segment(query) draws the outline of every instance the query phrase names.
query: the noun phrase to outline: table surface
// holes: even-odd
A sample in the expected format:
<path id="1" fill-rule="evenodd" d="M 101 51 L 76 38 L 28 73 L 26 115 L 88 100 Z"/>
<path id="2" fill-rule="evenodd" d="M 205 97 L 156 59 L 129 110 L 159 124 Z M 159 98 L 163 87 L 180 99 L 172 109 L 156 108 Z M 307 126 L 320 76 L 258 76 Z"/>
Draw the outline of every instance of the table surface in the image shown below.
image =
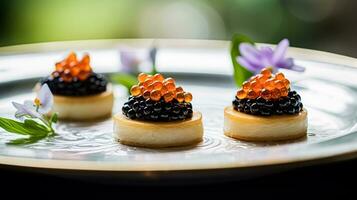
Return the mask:
<path id="1" fill-rule="evenodd" d="M 237 196 L 244 198 L 285 199 L 292 196 L 306 199 L 306 196 L 319 198 L 326 197 L 336 197 L 344 199 L 349 199 L 354 196 L 355 186 L 352 181 L 357 179 L 356 169 L 357 165 L 357 159 L 352 160 L 307 167 L 299 167 L 283 172 L 279 172 L 270 175 L 248 180 L 237 180 L 233 181 L 216 183 L 191 185 L 187 184 L 179 186 L 171 185 L 155 185 L 161 180 L 156 180 L 151 186 L 131 185 L 111 185 L 100 183 L 86 182 L 47 175 L 1 168 L 0 171 L 2 193 L 15 188 L 18 188 L 19 180 L 21 180 L 21 185 L 25 185 L 28 187 L 21 189 L 25 192 L 17 195 L 27 197 L 35 191 L 39 191 L 44 197 L 55 194 L 59 197 L 68 198 L 68 195 L 79 198 L 94 198 L 92 197 L 105 198 L 129 196 L 131 198 L 144 197 L 164 198 L 168 195 L 174 194 L 179 198 L 187 198 L 189 192 L 189 197 L 197 197 L 201 199 L 205 197 L 214 197 L 220 199 L 224 196 Z"/>

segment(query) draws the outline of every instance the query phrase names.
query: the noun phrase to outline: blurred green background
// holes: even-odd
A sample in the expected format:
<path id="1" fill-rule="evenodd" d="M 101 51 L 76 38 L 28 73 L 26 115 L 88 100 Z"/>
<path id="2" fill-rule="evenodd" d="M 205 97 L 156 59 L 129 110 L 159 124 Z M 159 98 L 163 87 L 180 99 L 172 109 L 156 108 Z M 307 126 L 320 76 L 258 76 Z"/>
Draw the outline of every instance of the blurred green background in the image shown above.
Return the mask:
<path id="1" fill-rule="evenodd" d="M 289 38 L 292 46 L 316 49 L 344 54 L 357 57 L 356 33 L 357 29 L 355 25 L 357 1 L 346 0 L 214 0 L 82 0 L 0 0 L 0 46 L 28 43 L 71 40 L 120 38 L 181 38 L 229 40 L 234 32 L 247 34 L 258 42 L 275 43 L 284 38 Z"/>

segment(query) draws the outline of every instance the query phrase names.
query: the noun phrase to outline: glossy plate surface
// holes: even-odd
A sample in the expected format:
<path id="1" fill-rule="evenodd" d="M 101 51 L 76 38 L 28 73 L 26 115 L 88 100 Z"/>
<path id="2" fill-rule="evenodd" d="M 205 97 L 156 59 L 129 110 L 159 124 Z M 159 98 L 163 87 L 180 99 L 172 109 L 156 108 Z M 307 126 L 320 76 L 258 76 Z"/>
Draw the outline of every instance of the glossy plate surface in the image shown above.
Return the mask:
<path id="1" fill-rule="evenodd" d="M 108 73 L 120 70 L 119 48 L 138 48 L 145 51 L 154 41 L 158 48 L 158 67 L 160 71 L 176 76 L 178 84 L 194 94 L 193 108 L 202 112 L 204 121 L 204 141 L 196 146 L 162 149 L 152 149 L 138 148 L 122 145 L 113 139 L 112 133 L 113 125 L 111 119 L 95 122 L 78 123 L 72 122 L 60 122 L 57 128 L 59 136 L 33 144 L 22 146 L 9 146 L 4 143 L 17 137 L 0 130 L 0 164 L 13 166 L 76 170 L 120 172 L 142 171 L 171 172 L 182 170 L 224 169 L 231 168 L 237 169 L 305 161 L 318 160 L 325 158 L 332 160 L 337 158 L 341 159 L 357 155 L 357 61 L 352 58 L 317 51 L 293 48 L 289 48 L 289 55 L 296 59 L 297 64 L 306 67 L 306 72 L 302 74 L 287 71 L 283 71 L 291 81 L 294 89 L 300 93 L 305 107 L 309 113 L 308 138 L 280 143 L 252 143 L 235 140 L 223 135 L 223 110 L 225 106 L 230 105 L 236 91 L 231 76 L 232 71 L 228 51 L 228 42 L 220 41 L 174 40 L 105 40 L 101 41 L 71 42 L 40 44 L 0 48 L 0 116 L 12 117 L 14 110 L 11 105 L 11 101 L 21 102 L 25 99 L 33 99 L 32 87 L 40 77 L 50 73 L 55 62 L 61 59 L 71 50 L 91 53 L 93 70 Z M 115 86 L 115 105 L 114 112 L 118 112 L 127 97 L 125 89 L 120 86 Z"/>

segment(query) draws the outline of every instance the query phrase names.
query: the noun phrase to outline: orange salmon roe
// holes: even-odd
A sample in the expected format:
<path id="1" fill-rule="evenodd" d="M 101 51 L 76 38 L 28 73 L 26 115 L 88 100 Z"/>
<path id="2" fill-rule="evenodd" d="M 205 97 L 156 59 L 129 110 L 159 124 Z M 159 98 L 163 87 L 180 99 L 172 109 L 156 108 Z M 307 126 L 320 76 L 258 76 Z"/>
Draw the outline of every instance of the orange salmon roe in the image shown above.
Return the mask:
<path id="1" fill-rule="evenodd" d="M 175 80 L 172 78 L 167 78 L 165 79 L 164 79 L 163 83 L 174 83 L 175 85 Z"/>
<path id="2" fill-rule="evenodd" d="M 278 72 L 277 74 L 276 72 L 275 78 L 278 80 L 284 80 L 285 78 L 284 74 L 280 72 Z"/>
<path id="3" fill-rule="evenodd" d="M 174 98 L 174 94 L 172 92 L 168 92 L 163 96 L 165 101 L 165 102 L 169 102 L 173 100 Z"/>
<path id="4" fill-rule="evenodd" d="M 281 90 L 280 88 L 281 96 L 288 96 L 288 92 L 289 92 L 287 88 L 282 88 Z"/>
<path id="5" fill-rule="evenodd" d="M 251 89 L 255 92 L 259 94 L 260 91 L 263 87 L 263 85 L 262 85 L 258 82 L 255 80 L 251 82 Z"/>
<path id="6" fill-rule="evenodd" d="M 267 80 L 264 84 L 264 88 L 268 89 L 269 90 L 273 90 L 275 88 L 274 79 L 271 78 Z"/>
<path id="7" fill-rule="evenodd" d="M 145 90 L 142 95 L 145 99 L 149 99 L 150 97 L 151 92 L 147 90 Z"/>
<path id="8" fill-rule="evenodd" d="M 272 74 L 271 68 L 263 68 L 265 69 L 261 70 L 261 74 L 265 77 L 270 77 Z"/>
<path id="9" fill-rule="evenodd" d="M 180 93 L 176 93 L 176 100 L 181 103 L 182 102 L 183 102 L 185 98 L 184 97 L 184 93 L 182 92 L 178 92 Z"/>
<path id="10" fill-rule="evenodd" d="M 271 68 L 264 68 L 261 73 L 254 76 L 249 79 L 249 81 L 245 81 L 242 85 L 241 89 L 237 91 L 236 97 L 240 99 L 248 98 L 249 99 L 255 99 L 261 97 L 267 100 L 276 100 L 282 97 L 288 96 L 288 94 L 290 87 L 290 81 L 285 78 L 284 74 L 280 72 L 275 74 L 276 75 L 272 74 Z"/>
<path id="11" fill-rule="evenodd" d="M 155 101 L 159 101 L 161 97 L 161 92 L 158 90 L 152 90 L 150 94 L 150 96 L 151 100 Z"/>
<path id="12" fill-rule="evenodd" d="M 151 79 L 147 79 L 143 82 L 143 86 L 146 88 L 152 84 L 153 82 L 153 80 Z"/>
<path id="13" fill-rule="evenodd" d="M 183 92 L 184 91 L 182 87 L 177 87 L 176 90 L 176 92 Z"/>
<path id="14" fill-rule="evenodd" d="M 261 95 L 264 99 L 269 100 L 271 97 L 271 92 L 269 90 L 265 89 L 264 88 L 261 92 Z"/>
<path id="15" fill-rule="evenodd" d="M 167 89 L 169 91 L 175 91 L 176 89 L 176 87 L 174 83 L 168 82 L 170 83 L 165 83 L 164 85 Z"/>
<path id="16" fill-rule="evenodd" d="M 132 85 L 130 92 L 132 96 L 137 96 L 141 94 L 141 90 L 140 86 L 136 85 L 134 85 L 133 87 Z"/>
<path id="17" fill-rule="evenodd" d="M 188 103 L 192 101 L 193 97 L 191 93 L 187 92 L 186 93 L 182 87 L 176 87 L 174 78 L 165 78 L 162 74 L 149 75 L 144 73 L 140 73 L 137 77 L 138 81 L 138 85 L 134 85 L 130 90 L 131 96 L 142 96 L 146 99 L 150 99 L 154 101 L 159 101 L 162 97 L 165 102 L 169 102 L 175 99 L 179 102 L 186 102 Z M 59 67 L 61 67 L 59 63 Z"/>
<path id="18" fill-rule="evenodd" d="M 153 76 L 153 80 L 156 81 L 162 82 L 164 79 L 164 77 L 160 74 L 156 74 Z"/>
<path id="19" fill-rule="evenodd" d="M 258 97 L 258 93 L 254 92 L 253 90 L 249 90 L 247 94 L 247 97 L 251 99 L 254 99 Z"/>
<path id="20" fill-rule="evenodd" d="M 184 95 L 184 101 L 187 102 L 191 102 L 193 98 L 192 94 L 188 92 L 185 92 Z"/>
<path id="21" fill-rule="evenodd" d="M 74 79 L 85 80 L 91 75 L 92 71 L 90 64 L 90 58 L 88 54 L 84 55 L 81 60 L 78 60 L 76 54 L 72 51 L 65 59 L 55 64 L 55 71 L 52 73 L 56 73 L 66 82 L 70 82 Z"/>
<path id="22" fill-rule="evenodd" d="M 165 86 L 164 85 L 161 89 L 161 94 L 162 96 L 169 92 Z"/>
<path id="23" fill-rule="evenodd" d="M 243 90 L 248 91 L 250 88 L 250 82 L 246 81 L 244 82 L 243 82 L 242 86 Z"/>
<path id="24" fill-rule="evenodd" d="M 247 97 L 247 92 L 246 91 L 241 89 L 241 90 L 238 91 L 236 96 L 240 99 L 243 99 Z"/>
<path id="25" fill-rule="evenodd" d="M 159 81 L 156 81 L 152 84 L 154 89 L 157 90 L 161 90 L 163 86 L 163 83 Z"/>
<path id="26" fill-rule="evenodd" d="M 271 92 L 271 97 L 272 99 L 276 99 L 280 98 L 281 94 L 280 90 L 276 88 L 274 88 Z"/>
<path id="27" fill-rule="evenodd" d="M 143 83 L 146 79 L 148 76 L 148 75 L 144 73 L 140 73 L 137 78 L 140 83 Z"/>

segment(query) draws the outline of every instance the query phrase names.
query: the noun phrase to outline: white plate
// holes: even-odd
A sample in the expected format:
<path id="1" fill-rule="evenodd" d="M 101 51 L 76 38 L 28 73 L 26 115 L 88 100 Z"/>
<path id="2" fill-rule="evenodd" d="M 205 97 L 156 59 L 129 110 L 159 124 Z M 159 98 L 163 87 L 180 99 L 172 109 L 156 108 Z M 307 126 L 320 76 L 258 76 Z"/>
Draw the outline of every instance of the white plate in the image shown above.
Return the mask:
<path id="1" fill-rule="evenodd" d="M 185 89 L 192 92 L 194 96 L 193 107 L 203 113 L 205 134 L 204 141 L 196 146 L 164 149 L 150 149 L 130 147 L 118 143 L 112 136 L 112 123 L 111 119 L 93 123 L 71 123 L 60 122 L 57 137 L 24 146 L 9 146 L 4 143 L 17 136 L 3 132 L 0 133 L 0 165 L 16 166 L 22 169 L 31 168 L 58 174 L 71 171 L 88 177 L 95 174 L 109 175 L 113 177 L 145 180 L 154 177 L 163 176 L 173 180 L 178 178 L 186 172 L 192 177 L 214 176 L 223 176 L 229 174 L 235 174 L 239 176 L 247 176 L 247 171 L 255 173 L 264 171 L 272 166 L 281 166 L 286 163 L 293 167 L 296 162 L 310 164 L 312 160 L 317 162 L 325 161 L 330 162 L 337 159 L 348 159 L 356 156 L 357 144 L 357 67 L 357 59 L 311 50 L 290 48 L 288 54 L 296 59 L 297 64 L 307 67 L 305 73 L 299 73 L 284 71 L 293 84 L 293 88 L 301 94 L 303 102 L 309 113 L 308 138 L 280 143 L 252 143 L 235 140 L 223 135 L 223 108 L 231 104 L 236 90 L 231 77 L 232 70 L 228 50 L 229 43 L 224 41 L 178 40 L 155 40 L 158 50 L 158 67 L 160 71 L 173 74 Z M 39 44 L 0 48 L 0 116 L 11 117 L 14 112 L 10 101 L 22 101 L 34 96 L 30 89 L 40 77 L 50 73 L 54 67 L 54 63 L 62 58 L 71 50 L 90 53 L 94 70 L 100 72 L 113 72 L 120 69 L 119 48 L 126 47 L 148 48 L 153 42 L 152 40 L 104 40 L 100 41 L 72 42 Z M 116 101 L 115 112 L 118 112 L 127 97 L 124 88 L 116 85 Z"/>

